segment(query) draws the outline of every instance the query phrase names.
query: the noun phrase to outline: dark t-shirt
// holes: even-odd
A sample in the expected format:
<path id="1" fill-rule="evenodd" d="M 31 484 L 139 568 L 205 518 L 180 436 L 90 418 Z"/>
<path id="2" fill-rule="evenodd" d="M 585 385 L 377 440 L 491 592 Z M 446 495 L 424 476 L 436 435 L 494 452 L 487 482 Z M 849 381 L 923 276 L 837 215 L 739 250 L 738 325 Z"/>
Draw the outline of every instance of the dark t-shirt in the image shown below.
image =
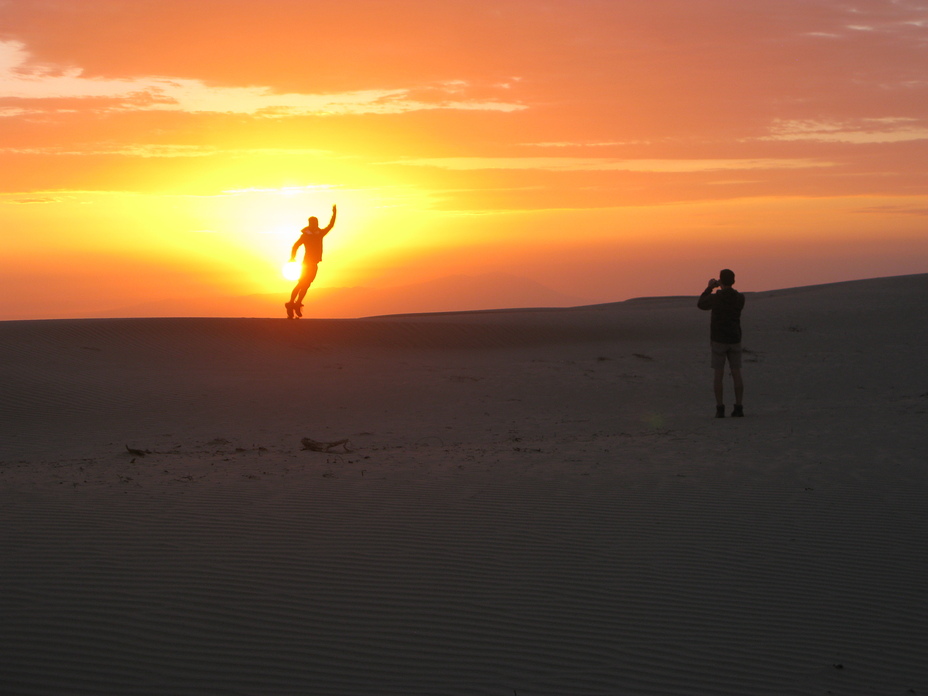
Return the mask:
<path id="1" fill-rule="evenodd" d="M 710 331 L 710 340 L 715 342 L 729 344 L 736 344 L 741 342 L 742 336 L 740 317 L 745 301 L 744 295 L 730 287 L 723 287 L 714 294 L 711 289 L 707 288 L 698 299 L 698 308 L 705 310 L 711 310 Z"/>

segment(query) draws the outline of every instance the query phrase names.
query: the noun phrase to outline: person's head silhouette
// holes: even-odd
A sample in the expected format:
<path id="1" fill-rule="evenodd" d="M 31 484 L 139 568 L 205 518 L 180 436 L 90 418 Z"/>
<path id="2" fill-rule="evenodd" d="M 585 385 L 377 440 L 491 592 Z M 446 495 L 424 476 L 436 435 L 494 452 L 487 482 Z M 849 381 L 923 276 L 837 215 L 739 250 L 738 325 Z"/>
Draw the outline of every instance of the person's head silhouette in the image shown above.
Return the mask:
<path id="1" fill-rule="evenodd" d="M 315 230 L 319 228 L 318 218 L 314 216 L 308 217 L 308 225 L 311 229 Z"/>
<path id="2" fill-rule="evenodd" d="M 724 269 L 720 271 L 719 278 L 719 284 L 726 287 L 730 287 L 734 285 L 735 281 L 735 276 L 734 272 L 729 269 Z"/>

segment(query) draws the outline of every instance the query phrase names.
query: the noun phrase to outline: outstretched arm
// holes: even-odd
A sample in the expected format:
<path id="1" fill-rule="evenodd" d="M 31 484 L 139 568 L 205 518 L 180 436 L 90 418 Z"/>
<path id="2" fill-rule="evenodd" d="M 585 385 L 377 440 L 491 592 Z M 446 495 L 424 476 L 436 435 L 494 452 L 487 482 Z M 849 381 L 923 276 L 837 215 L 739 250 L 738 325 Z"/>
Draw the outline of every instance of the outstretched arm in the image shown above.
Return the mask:
<path id="1" fill-rule="evenodd" d="M 322 229 L 323 234 L 328 233 L 333 227 L 335 223 L 337 213 L 337 209 L 336 205 L 333 205 L 332 210 L 332 215 L 329 223 L 326 227 Z"/>
<path id="2" fill-rule="evenodd" d="M 304 242 L 302 235 L 295 243 L 292 247 L 290 261 L 295 261 L 297 252 L 299 248 Z"/>

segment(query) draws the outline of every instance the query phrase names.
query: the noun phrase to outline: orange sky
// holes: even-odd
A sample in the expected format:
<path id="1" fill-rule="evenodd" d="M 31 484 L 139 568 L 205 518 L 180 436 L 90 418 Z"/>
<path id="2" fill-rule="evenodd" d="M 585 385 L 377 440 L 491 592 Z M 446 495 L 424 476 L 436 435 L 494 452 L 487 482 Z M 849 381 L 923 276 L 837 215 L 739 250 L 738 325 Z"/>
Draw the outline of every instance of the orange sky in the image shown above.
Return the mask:
<path id="1" fill-rule="evenodd" d="M 333 202 L 340 210 L 314 289 L 360 286 L 383 288 L 460 275 L 508 273 L 594 303 L 644 295 L 695 294 L 722 265 L 737 269 L 741 290 L 756 290 L 928 270 L 928 10 L 920 0 L 556 0 L 552 1 L 316 0 L 0 0 L 0 319 L 78 316 L 155 300 L 290 292 L 279 270 L 308 214 L 326 221 Z"/>

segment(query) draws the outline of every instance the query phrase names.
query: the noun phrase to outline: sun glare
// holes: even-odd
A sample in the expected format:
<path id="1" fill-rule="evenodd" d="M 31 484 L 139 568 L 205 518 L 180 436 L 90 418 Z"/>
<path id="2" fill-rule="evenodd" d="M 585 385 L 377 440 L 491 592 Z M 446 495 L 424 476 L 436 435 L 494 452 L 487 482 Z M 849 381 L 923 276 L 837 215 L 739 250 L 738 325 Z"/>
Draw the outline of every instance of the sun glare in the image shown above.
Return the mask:
<path id="1" fill-rule="evenodd" d="M 282 266 L 282 274 L 284 278 L 291 281 L 295 281 L 299 279 L 301 272 L 301 264 L 296 261 L 289 261 Z"/>
<path id="2" fill-rule="evenodd" d="M 226 244 L 233 246 L 250 259 L 247 270 L 240 279 L 244 292 L 282 292 L 282 283 L 293 282 L 300 277 L 302 251 L 298 251 L 295 264 L 285 263 L 309 216 L 317 217 L 321 225 L 327 225 L 333 204 L 338 204 L 338 218 L 333 230 L 325 239 L 323 264 L 314 287 L 343 286 L 366 282 L 370 277 L 372 263 L 379 266 L 402 249 L 405 255 L 433 229 L 430 217 L 424 213 L 429 203 L 418 190 L 393 185 L 385 188 L 351 188 L 333 184 L 329 186 L 286 187 L 279 189 L 244 189 L 225 192 L 223 196 L 199 201 L 208 207 L 196 210 L 199 224 L 221 232 Z"/>

